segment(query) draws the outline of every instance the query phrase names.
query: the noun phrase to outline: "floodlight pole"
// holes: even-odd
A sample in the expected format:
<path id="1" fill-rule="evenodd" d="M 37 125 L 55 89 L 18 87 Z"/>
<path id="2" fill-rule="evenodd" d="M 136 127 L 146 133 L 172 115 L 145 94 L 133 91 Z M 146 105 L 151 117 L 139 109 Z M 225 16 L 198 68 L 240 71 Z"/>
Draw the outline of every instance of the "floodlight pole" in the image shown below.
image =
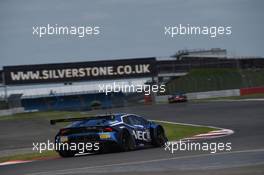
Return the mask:
<path id="1" fill-rule="evenodd" d="M 4 70 L 2 73 L 2 78 L 4 90 L 4 100 L 7 101 L 7 86 L 5 80 Z"/>

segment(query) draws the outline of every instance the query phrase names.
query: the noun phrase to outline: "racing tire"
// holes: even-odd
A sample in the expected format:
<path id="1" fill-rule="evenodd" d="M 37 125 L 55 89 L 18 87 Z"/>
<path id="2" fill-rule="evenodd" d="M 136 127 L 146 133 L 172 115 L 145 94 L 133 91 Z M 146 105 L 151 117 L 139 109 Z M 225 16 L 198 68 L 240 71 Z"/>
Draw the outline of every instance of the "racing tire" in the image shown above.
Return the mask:
<path id="1" fill-rule="evenodd" d="M 121 138 L 120 139 L 121 141 L 120 146 L 122 151 L 129 151 L 134 149 L 135 147 L 135 146 L 132 136 L 128 131 L 124 130 L 121 134 Z"/>
<path id="2" fill-rule="evenodd" d="M 67 152 L 65 149 L 64 151 L 60 151 L 58 152 L 60 156 L 65 158 L 68 157 L 74 157 L 75 153 L 75 152 L 67 150 Z"/>
<path id="3" fill-rule="evenodd" d="M 168 140 L 162 127 L 158 127 L 156 130 L 156 133 L 154 135 L 152 144 L 157 147 L 163 147 Z"/>

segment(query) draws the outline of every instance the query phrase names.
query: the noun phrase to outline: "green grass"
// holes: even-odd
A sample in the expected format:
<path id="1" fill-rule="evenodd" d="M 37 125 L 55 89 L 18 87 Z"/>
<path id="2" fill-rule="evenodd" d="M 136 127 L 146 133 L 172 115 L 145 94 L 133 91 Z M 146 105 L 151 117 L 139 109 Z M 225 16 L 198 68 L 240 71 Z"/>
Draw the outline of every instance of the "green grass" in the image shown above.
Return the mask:
<path id="1" fill-rule="evenodd" d="M 195 135 L 203 133 L 207 133 L 207 132 L 215 130 L 214 128 L 199 126 L 194 126 L 184 125 L 176 124 L 164 123 L 160 122 L 160 123 L 164 128 L 169 141 L 176 140 L 178 140 L 184 138 L 190 137 Z"/>
<path id="2" fill-rule="evenodd" d="M 171 124 L 160 122 L 156 122 L 159 123 L 164 127 L 167 136 L 170 141 L 174 140 L 178 140 L 183 138 L 190 137 L 197 134 L 206 133 L 210 131 L 215 130 L 214 128 L 206 127 L 192 126 L 176 124 Z M 47 158 L 58 157 L 58 154 L 54 151 L 45 151 L 41 153 L 36 152 L 24 154 L 12 155 L 13 156 L 0 157 L 0 162 L 2 162 L 14 160 L 31 160 Z"/>
<path id="3" fill-rule="evenodd" d="M 203 69 L 195 69 L 191 70 L 188 74 L 182 77 L 172 80 L 166 84 L 166 93 L 170 94 L 176 91 L 193 92 L 199 92 L 217 90 L 235 89 L 239 88 L 248 87 L 256 87 L 264 85 L 264 69 L 254 70 L 243 70 L 237 69 L 219 68 L 209 69 L 211 68 Z"/>
<path id="4" fill-rule="evenodd" d="M 3 162 L 15 160 L 34 160 L 46 158 L 59 157 L 57 153 L 54 151 L 43 151 L 42 153 L 36 152 L 21 154 L 14 155 L 10 156 L 0 157 L 0 162 Z"/>

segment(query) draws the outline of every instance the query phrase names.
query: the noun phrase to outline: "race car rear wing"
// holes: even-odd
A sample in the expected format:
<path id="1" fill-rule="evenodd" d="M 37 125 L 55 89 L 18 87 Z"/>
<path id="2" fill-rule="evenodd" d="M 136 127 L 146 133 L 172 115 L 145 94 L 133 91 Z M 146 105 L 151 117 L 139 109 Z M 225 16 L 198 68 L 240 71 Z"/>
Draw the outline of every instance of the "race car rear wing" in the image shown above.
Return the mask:
<path id="1" fill-rule="evenodd" d="M 50 120 L 50 124 L 53 125 L 57 124 L 55 123 L 70 122 L 79 121 L 88 120 L 100 117 L 112 116 L 110 117 L 114 116 L 110 114 L 111 115 L 102 115 L 90 116 L 84 117 L 74 118 L 70 118 L 58 119 Z"/>
<path id="2" fill-rule="evenodd" d="M 82 117 L 80 118 L 72 118 L 58 119 L 50 120 L 50 124 L 53 125 L 57 124 L 55 123 L 68 122 L 80 121 L 84 120 L 91 119 L 91 117 Z"/>

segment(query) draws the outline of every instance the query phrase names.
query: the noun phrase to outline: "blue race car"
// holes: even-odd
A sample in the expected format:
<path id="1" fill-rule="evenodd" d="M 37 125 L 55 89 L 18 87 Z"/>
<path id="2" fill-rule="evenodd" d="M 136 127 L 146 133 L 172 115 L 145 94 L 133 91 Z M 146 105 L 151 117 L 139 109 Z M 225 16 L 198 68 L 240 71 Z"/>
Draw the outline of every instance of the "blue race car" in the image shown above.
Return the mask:
<path id="1" fill-rule="evenodd" d="M 167 141 L 167 138 L 163 127 L 160 125 L 151 121 L 149 121 L 140 116 L 132 114 L 112 114 L 108 115 L 104 115 L 92 117 L 74 118 L 51 120 L 51 124 L 54 124 L 58 122 L 73 122 L 65 128 L 60 129 L 55 138 L 56 150 L 60 156 L 65 157 L 71 157 L 80 152 L 80 147 L 77 145 L 84 144 L 86 144 L 86 148 L 85 152 L 107 152 L 113 150 L 110 148 L 117 148 L 122 151 L 127 151 L 151 145 L 158 147 L 162 147 Z M 68 143 L 68 147 L 62 147 L 61 147 Z M 83 145 L 82 145 L 82 149 L 81 153 L 83 153 Z M 75 149 L 69 149 L 73 147 Z"/>

